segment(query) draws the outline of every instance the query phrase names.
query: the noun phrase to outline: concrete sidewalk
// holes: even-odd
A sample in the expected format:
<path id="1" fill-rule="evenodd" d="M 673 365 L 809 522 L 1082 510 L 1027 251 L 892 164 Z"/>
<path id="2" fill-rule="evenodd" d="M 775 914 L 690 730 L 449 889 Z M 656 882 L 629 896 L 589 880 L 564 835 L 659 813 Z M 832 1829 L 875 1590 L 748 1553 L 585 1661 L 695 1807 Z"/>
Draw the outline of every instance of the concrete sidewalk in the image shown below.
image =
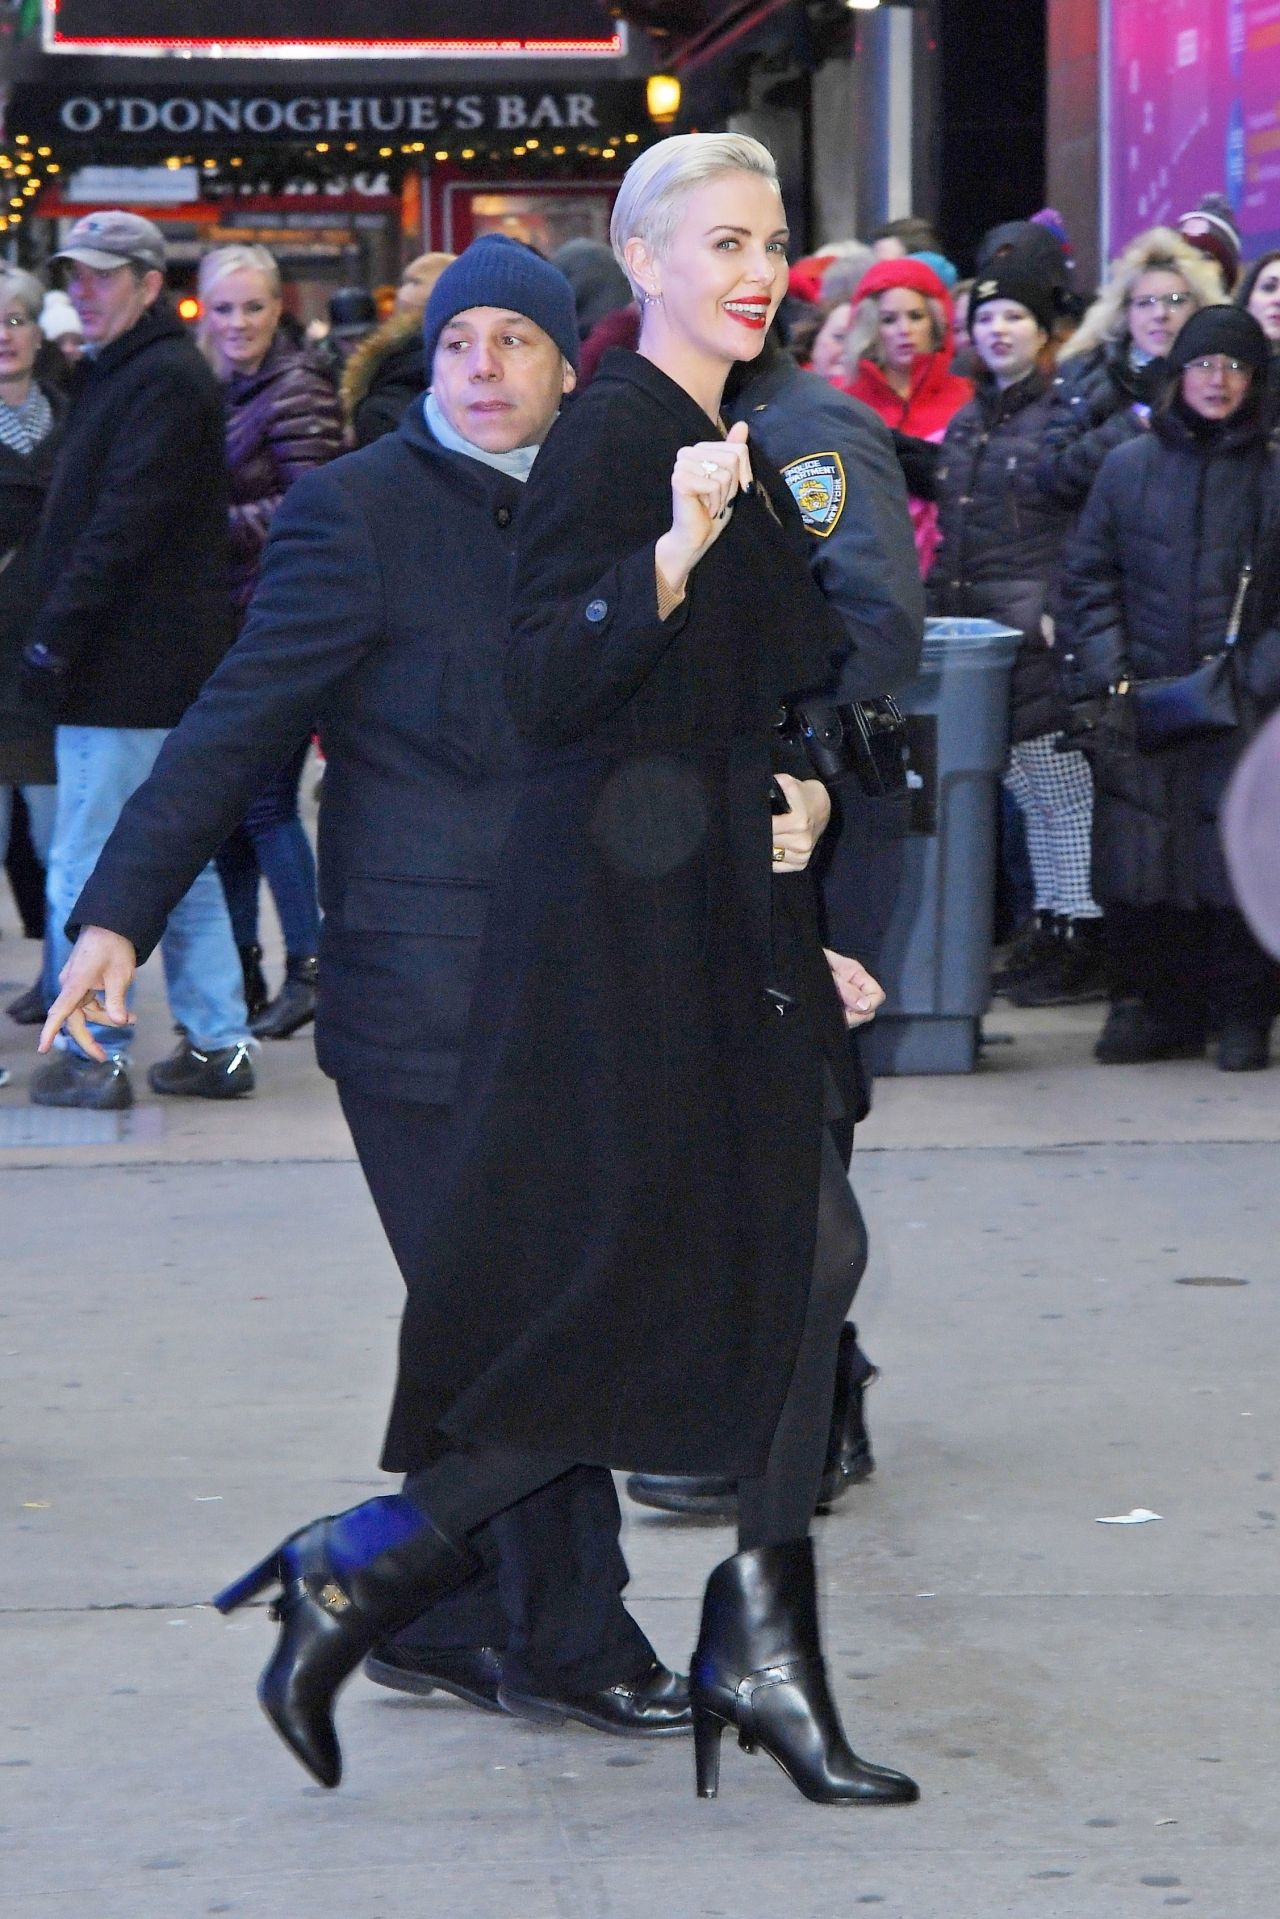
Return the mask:
<path id="1" fill-rule="evenodd" d="M 224 1623 L 203 1600 L 302 1519 L 386 1485 L 375 1471 L 401 1288 L 306 1037 L 264 1049 L 260 1096 L 236 1107 L 145 1103 L 128 1139 L 1 1148 L 3 1488 L 0 1907 L 16 1919 L 302 1919 L 338 1911 L 357 1919 L 838 1919 L 863 1905 L 893 1919 L 1132 1919 L 1180 1906 L 1207 1919 L 1261 1919 L 1274 1908 L 1278 1457 L 1275 1188 L 1280 1073 L 1236 1080 L 1201 1065 L 1101 1071 L 1088 1054 L 1097 1011 L 1020 1016 L 996 1010 L 987 1065 L 974 1079 L 884 1084 L 854 1170 L 874 1235 L 859 1324 L 885 1376 L 869 1402 L 879 1473 L 818 1528 L 831 1668 L 855 1744 L 921 1779 L 920 1806 L 874 1814 L 809 1807 L 770 1764 L 726 1746 L 720 1800 L 694 1799 L 691 1750 L 540 1730 L 352 1682 L 339 1713 L 349 1778 L 336 1795 L 309 1786 L 260 1718 L 252 1687 L 272 1640 L 261 1608 Z M 706 1570 L 733 1547 L 729 1531 L 629 1510 L 627 1537 L 637 1615 L 673 1664 L 687 1660 Z M 15 1069 L 0 1114 L 22 1112 L 32 1037 L 0 1021 L 0 1059 Z M 143 1060 L 168 1049 L 167 1024 L 150 969 L 141 998 Z M 4 930 L 0 978 L 28 984 L 36 953 Z M 1095 1523 L 1138 1506 L 1164 1515 L 1144 1527 Z"/>

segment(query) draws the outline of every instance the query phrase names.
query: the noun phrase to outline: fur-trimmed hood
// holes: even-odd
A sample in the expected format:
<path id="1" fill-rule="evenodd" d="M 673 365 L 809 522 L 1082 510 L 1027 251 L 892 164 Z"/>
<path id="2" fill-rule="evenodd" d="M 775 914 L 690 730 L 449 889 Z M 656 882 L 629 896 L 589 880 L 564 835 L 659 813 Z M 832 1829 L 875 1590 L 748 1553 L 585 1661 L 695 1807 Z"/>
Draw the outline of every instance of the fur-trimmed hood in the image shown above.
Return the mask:
<path id="1" fill-rule="evenodd" d="M 344 418 L 349 425 L 359 405 L 368 395 L 378 375 L 391 356 L 402 353 L 408 358 L 407 350 L 414 344 L 421 350 L 422 319 L 418 313 L 396 311 L 357 346 L 347 363 L 342 379 L 341 398 Z"/>

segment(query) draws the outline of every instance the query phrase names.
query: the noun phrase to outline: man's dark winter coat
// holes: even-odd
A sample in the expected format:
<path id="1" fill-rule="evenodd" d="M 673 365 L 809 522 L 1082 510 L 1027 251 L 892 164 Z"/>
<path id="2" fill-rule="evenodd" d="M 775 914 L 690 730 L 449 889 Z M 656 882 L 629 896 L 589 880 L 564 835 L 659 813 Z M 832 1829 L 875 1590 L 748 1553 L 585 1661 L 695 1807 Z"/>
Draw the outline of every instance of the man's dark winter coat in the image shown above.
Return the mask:
<path id="1" fill-rule="evenodd" d="M 39 568 L 43 601 L 29 638 L 66 667 L 58 718 L 66 724 L 126 728 L 168 728 L 176 724 L 224 653 L 232 637 L 227 520 L 228 493 L 222 400 L 217 381 L 163 295 L 132 329 L 80 364 L 70 379 L 70 407 L 42 530 Z"/>
<path id="2" fill-rule="evenodd" d="M 1091 699 L 1126 678 L 1144 679 L 1185 674 L 1223 645 L 1245 560 L 1266 548 L 1280 517 L 1280 454 L 1268 448 L 1260 420 L 1232 421 L 1216 433 L 1195 429 L 1177 404 L 1140 440 L 1115 450 L 1106 461 L 1067 552 L 1064 600 L 1064 668 L 1071 698 Z M 1244 735 L 1144 755 L 1093 748 L 1095 784 L 1093 891 L 1101 903 L 1190 906 L 1233 904 L 1217 830 L 1217 815 L 1227 780 L 1246 743 Z M 1243 656 L 1247 682 L 1263 709 L 1280 698 L 1280 636 L 1273 625 L 1258 633 L 1252 618 L 1246 627 Z"/>
<path id="3" fill-rule="evenodd" d="M 36 537 L 47 491 L 54 469 L 65 404 L 56 389 L 44 389 L 54 412 L 54 429 L 27 455 L 0 443 L 0 784 L 53 783 L 56 777 L 50 721 L 29 702 L 22 688 L 21 656 L 38 600 L 36 576 Z"/>
<path id="4" fill-rule="evenodd" d="M 1079 512 L 1108 453 L 1145 431 L 1145 420 L 1133 407 L 1148 407 L 1160 396 L 1166 363 L 1156 360 L 1137 370 L 1129 364 L 1127 342 L 1066 359 L 1053 379 L 1053 407 L 1044 434 L 1037 470 L 1038 484 L 1049 499 Z"/>
<path id="5" fill-rule="evenodd" d="M 415 408 L 395 434 L 298 480 L 276 513 L 255 598 L 241 637 L 165 747 L 152 778 L 128 804 L 76 909 L 75 919 L 125 933 L 144 956 L 156 945 L 167 913 L 270 775 L 318 724 L 327 763 L 319 842 L 323 922 L 316 1040 L 323 1070 L 387 1099 L 450 1102 L 496 857 L 509 821 L 523 755 L 500 689 L 514 518 L 523 492 L 519 481 L 438 446 Z M 470 553 L 466 570 L 441 563 L 441 554 Z"/>
<path id="6" fill-rule="evenodd" d="M 226 446 L 231 496 L 230 525 L 233 600 L 241 616 L 252 596 L 271 523 L 287 489 L 304 473 L 336 457 L 343 449 L 340 414 L 334 385 L 319 363 L 277 337 L 261 365 L 251 374 L 232 374 L 225 384 Z"/>
<path id="7" fill-rule="evenodd" d="M 1012 674 L 1011 741 L 1016 744 L 1062 729 L 1068 717 L 1057 655 L 1043 624 L 1054 611 L 1063 544 L 1071 524 L 1071 514 L 1042 495 L 1035 478 L 1043 436 L 1053 403 L 1047 378 L 1037 371 L 1002 393 L 990 379 L 981 380 L 975 398 L 955 416 L 946 431 L 937 475 L 940 543 L 926 586 L 930 614 L 994 619 L 1015 629 L 1022 635 Z"/>
<path id="8" fill-rule="evenodd" d="M 848 1089 L 845 1029 L 818 936 L 811 876 L 772 877 L 769 797 L 773 723 L 784 696 L 822 685 L 846 643 L 843 627 L 808 575 L 805 539 L 789 490 L 756 450 L 755 478 L 666 622 L 658 617 L 653 547 L 671 523 L 670 478 L 679 448 L 715 434 L 698 405 L 646 359 L 619 350 L 553 430 L 532 472 L 520 525 L 506 689 L 533 758 L 497 873 L 453 1122 L 458 1159 L 438 1222 L 436 1295 L 411 1299 L 403 1327 L 400 1382 L 383 1463 L 413 1467 L 439 1427 L 455 1440 L 530 1447 L 593 1463 L 674 1471 L 760 1472 L 792 1370 L 813 1271 L 823 1117 L 838 1116 Z"/>

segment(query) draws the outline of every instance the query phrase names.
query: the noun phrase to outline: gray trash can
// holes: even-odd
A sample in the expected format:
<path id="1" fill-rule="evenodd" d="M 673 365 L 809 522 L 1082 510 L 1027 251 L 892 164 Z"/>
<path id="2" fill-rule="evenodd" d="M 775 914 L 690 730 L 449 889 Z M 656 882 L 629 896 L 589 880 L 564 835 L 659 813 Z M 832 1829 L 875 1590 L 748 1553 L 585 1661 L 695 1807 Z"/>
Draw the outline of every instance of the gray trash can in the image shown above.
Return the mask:
<path id="1" fill-rule="evenodd" d="M 987 619 L 928 619 L 921 674 L 898 698 L 908 722 L 911 744 L 911 830 L 901 846 L 897 895 L 875 970 L 888 995 L 884 1009 L 863 1035 L 866 1062 L 877 1075 L 965 1073 L 976 1065 L 980 1018 L 989 1005 L 999 780 L 1007 759 L 1010 672 L 1020 635 Z"/>

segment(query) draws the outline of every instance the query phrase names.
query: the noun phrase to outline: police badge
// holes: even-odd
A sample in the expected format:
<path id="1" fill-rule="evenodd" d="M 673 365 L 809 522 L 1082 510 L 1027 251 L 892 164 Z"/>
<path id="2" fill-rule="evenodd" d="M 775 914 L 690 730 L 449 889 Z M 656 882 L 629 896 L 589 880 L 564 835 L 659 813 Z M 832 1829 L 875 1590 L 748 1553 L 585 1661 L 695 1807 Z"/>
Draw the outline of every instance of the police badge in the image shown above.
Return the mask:
<path id="1" fill-rule="evenodd" d="M 846 495 L 846 476 L 840 456 L 835 452 L 824 452 L 796 460 L 783 467 L 782 474 L 796 502 L 807 530 L 820 538 L 828 538 L 834 532 L 842 514 Z"/>

